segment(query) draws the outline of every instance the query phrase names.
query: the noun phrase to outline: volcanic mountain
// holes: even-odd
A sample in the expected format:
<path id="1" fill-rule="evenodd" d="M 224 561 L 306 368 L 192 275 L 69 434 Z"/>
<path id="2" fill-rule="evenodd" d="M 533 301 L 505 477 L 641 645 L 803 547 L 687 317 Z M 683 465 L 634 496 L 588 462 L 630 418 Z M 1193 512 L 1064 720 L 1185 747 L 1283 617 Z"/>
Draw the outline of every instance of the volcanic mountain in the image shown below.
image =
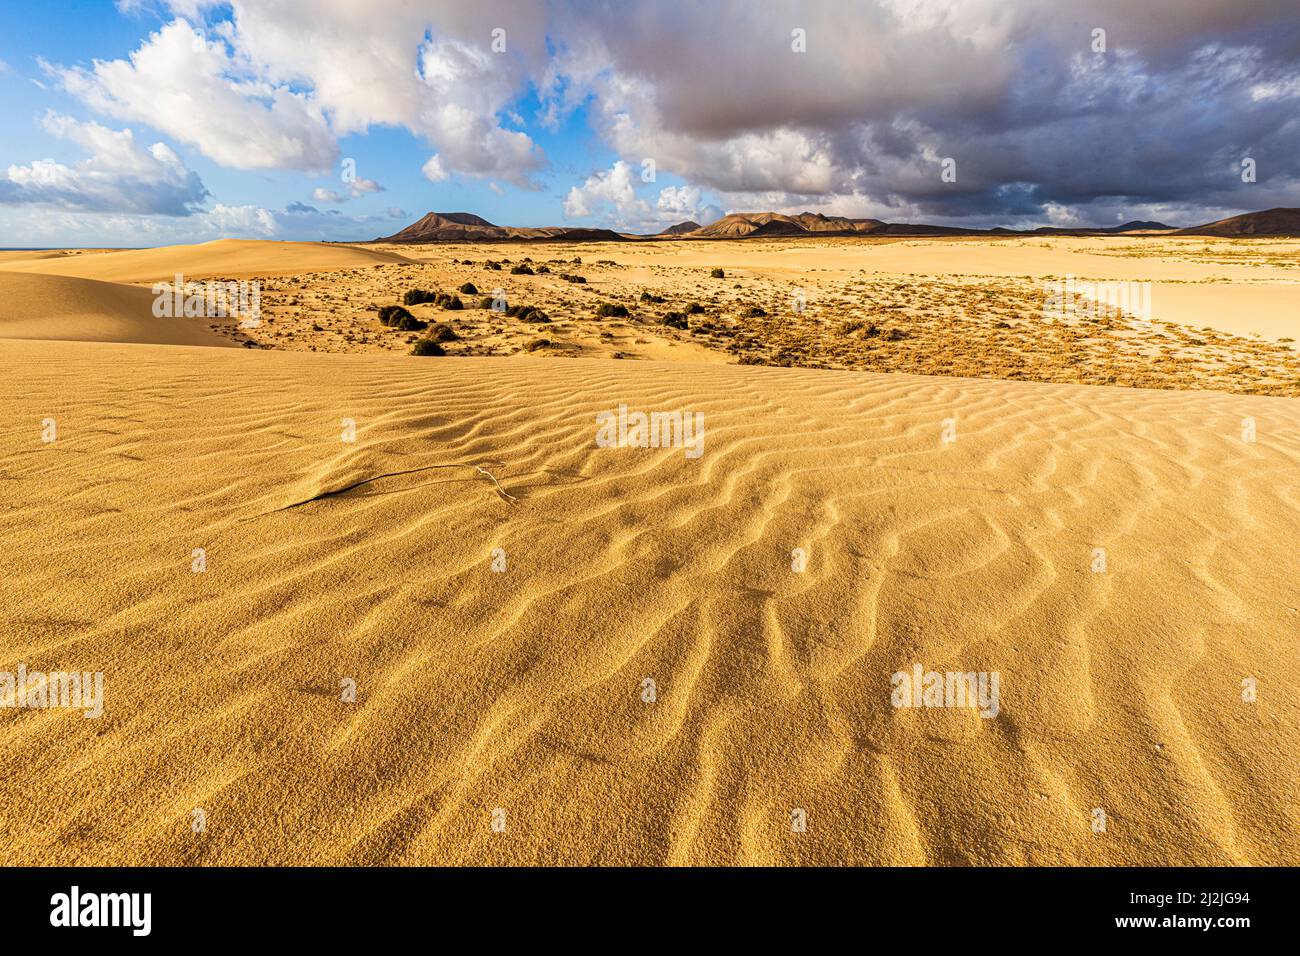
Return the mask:
<path id="1" fill-rule="evenodd" d="M 1263 211 L 1245 214 L 1220 220 L 1203 225 L 1177 230 L 1173 235 L 1194 235 L 1228 237 L 1251 236 L 1287 236 L 1300 237 L 1300 208 L 1279 207 Z"/>
<path id="2" fill-rule="evenodd" d="M 771 212 L 733 213 L 689 234 L 690 238 L 738 238 L 819 234 L 848 235 L 873 232 L 886 225 L 880 220 L 833 217 L 807 212 L 792 216 Z"/>
<path id="3" fill-rule="evenodd" d="M 641 235 L 587 227 L 502 227 L 469 213 L 430 213 L 399 232 L 373 241 L 395 243 L 483 242 L 500 241 L 603 241 L 704 240 L 823 236 L 926 237 L 970 236 L 1096 236 L 1113 235 L 1300 236 L 1300 208 L 1275 208 L 1180 230 L 1159 222 L 1136 220 L 1112 227 L 1040 227 L 1026 231 L 1004 228 L 978 229 L 915 223 L 888 223 L 877 219 L 830 216 L 809 212 L 791 215 L 774 212 L 732 213 L 702 228 L 692 220 L 680 222 L 655 235 Z"/>
<path id="4" fill-rule="evenodd" d="M 379 242 L 406 243 L 471 242 L 536 240 L 597 241 L 622 241 L 631 237 L 607 229 L 556 227 L 504 227 L 493 224 L 473 214 L 461 212 L 445 213 L 430 212 L 418 221 L 393 235 L 374 240 Z"/>

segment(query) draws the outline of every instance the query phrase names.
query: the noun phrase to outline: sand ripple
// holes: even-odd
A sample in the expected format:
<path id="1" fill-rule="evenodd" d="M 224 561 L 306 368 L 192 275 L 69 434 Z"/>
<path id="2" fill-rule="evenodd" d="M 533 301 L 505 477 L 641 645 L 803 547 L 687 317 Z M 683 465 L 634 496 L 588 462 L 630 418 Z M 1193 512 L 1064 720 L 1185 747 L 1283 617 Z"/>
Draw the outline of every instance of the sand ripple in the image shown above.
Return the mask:
<path id="1" fill-rule="evenodd" d="M 1300 654 L 1295 542 L 1300 539 L 1300 400 L 785 369 L 530 360 L 426 360 L 63 343 L 6 342 L 0 452 L 1 668 L 104 670 L 107 708 L 99 721 L 60 711 L 0 710 L 0 863 L 33 863 L 1300 863 Z M 888 675 L 918 662 L 935 669 L 1000 672 L 1001 715 L 985 721 L 969 710 L 894 710 Z M 706 413 L 706 451 L 597 449 L 594 415 L 618 406 Z M 483 464 L 517 502 L 508 503 L 473 465 Z M 44 417 L 58 420 L 58 442 L 40 443 Z M 1241 702 L 1245 676 L 1258 680 L 1258 703 Z M 791 833 L 791 809 L 807 811 L 807 833 Z M 190 832 L 193 808 L 206 810 L 207 832 Z M 340 701 L 341 679 L 356 681 L 357 702 Z M 1093 549 L 1106 549 L 1108 571 L 1092 573 Z M 1107 833 L 1089 828 L 1096 807 L 1107 810 Z M 957 441 L 941 444 L 943 420 L 956 419 Z M 208 571 L 191 573 L 191 551 L 202 547 Z M 656 681 L 656 703 L 641 701 L 643 678 Z M 341 441 L 344 418 L 356 421 L 356 443 Z M 1257 441 L 1241 441 L 1246 417 L 1256 420 Z M 494 548 L 505 549 L 506 573 L 492 571 Z M 492 831 L 493 809 L 506 810 L 505 833 Z M 792 571 L 792 550 L 806 552 L 806 571 Z"/>

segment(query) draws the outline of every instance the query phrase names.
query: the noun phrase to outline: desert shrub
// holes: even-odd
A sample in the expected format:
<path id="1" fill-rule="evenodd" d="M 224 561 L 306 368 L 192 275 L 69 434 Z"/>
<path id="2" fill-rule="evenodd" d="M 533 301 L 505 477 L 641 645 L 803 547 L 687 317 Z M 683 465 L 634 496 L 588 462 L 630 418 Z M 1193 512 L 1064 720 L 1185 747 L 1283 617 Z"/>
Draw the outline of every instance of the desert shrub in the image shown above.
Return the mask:
<path id="1" fill-rule="evenodd" d="M 534 306 L 523 306 L 518 305 L 510 306 L 506 311 L 506 315 L 513 317 L 525 322 L 551 322 L 549 316 L 542 310 Z"/>
<path id="2" fill-rule="evenodd" d="M 532 352 L 551 346 L 551 342 L 547 339 L 543 338 L 538 338 L 528 343 L 525 347 L 527 351 Z"/>
<path id="3" fill-rule="evenodd" d="M 533 275 L 535 274 L 531 267 L 526 264 L 521 264 L 513 266 L 510 270 L 511 275 Z"/>
<path id="4" fill-rule="evenodd" d="M 595 315 L 599 317 L 628 317 L 630 314 L 627 308 L 623 305 L 610 303 L 602 303 L 595 309 Z"/>
<path id="5" fill-rule="evenodd" d="M 741 313 L 745 317 L 762 317 L 767 316 L 768 313 L 763 308 L 756 306 L 750 306 Z"/>
<path id="6" fill-rule="evenodd" d="M 427 323 L 409 314 L 390 324 L 390 326 L 401 331 L 419 331 L 426 328 Z"/>
<path id="7" fill-rule="evenodd" d="M 583 276 L 570 274 L 561 274 L 560 278 L 567 282 L 579 284 L 586 284 L 587 280 Z"/>
<path id="8" fill-rule="evenodd" d="M 725 273 L 723 269 L 719 268 L 715 268 L 710 271 L 710 276 L 714 278 L 725 278 Z"/>
<path id="9" fill-rule="evenodd" d="M 538 266 L 535 270 L 536 274 L 549 274 L 551 270 L 550 271 L 549 267 L 543 264 Z"/>
<path id="10" fill-rule="evenodd" d="M 740 357 L 737 363 L 741 365 L 767 365 L 767 359 L 761 355 L 747 354 Z"/>
<path id="11" fill-rule="evenodd" d="M 851 335 L 857 332 L 861 332 L 863 337 L 874 337 L 878 335 L 880 330 L 876 323 L 862 320 L 850 320 L 842 323 L 839 330 L 842 335 Z"/>
<path id="12" fill-rule="evenodd" d="M 706 310 L 699 303 L 693 302 L 685 307 L 685 311 L 688 315 L 701 314 Z"/>
<path id="13" fill-rule="evenodd" d="M 404 305 L 408 306 L 427 303 L 435 300 L 435 293 L 431 291 L 419 289 L 407 290 L 402 299 Z"/>
<path id="14" fill-rule="evenodd" d="M 663 296 L 652 294 L 646 291 L 644 291 L 640 294 L 639 301 L 643 303 L 663 304 L 666 300 Z"/>
<path id="15" fill-rule="evenodd" d="M 402 320 L 414 318 L 410 312 L 405 307 L 394 305 L 388 305 L 380 308 L 378 312 L 379 321 L 386 326 L 395 326 Z"/>
<path id="16" fill-rule="evenodd" d="M 474 295 L 478 294 L 478 290 L 474 284 L 470 282 L 467 282 L 458 288 L 458 292 L 468 295 Z"/>
<path id="17" fill-rule="evenodd" d="M 443 356 L 447 353 L 438 343 L 426 338 L 422 338 L 415 342 L 410 354 L 417 356 Z"/>
<path id="18" fill-rule="evenodd" d="M 451 310 L 460 310 L 464 308 L 462 300 L 458 296 L 453 295 L 449 296 L 444 304 L 444 308 Z"/>
<path id="19" fill-rule="evenodd" d="M 438 343 L 460 339 L 460 337 L 451 326 L 443 323 L 438 323 L 430 326 L 425 337 L 432 342 Z"/>
<path id="20" fill-rule="evenodd" d="M 499 271 L 503 268 L 500 263 L 492 260 L 486 260 L 484 263 L 484 269 Z"/>
<path id="21" fill-rule="evenodd" d="M 481 309 L 491 309 L 495 301 L 494 297 L 490 296 L 484 296 L 479 300 L 478 307 Z"/>
<path id="22" fill-rule="evenodd" d="M 661 323 L 666 326 L 681 329 L 688 329 L 688 322 L 685 314 L 678 311 L 671 311 L 662 316 Z"/>

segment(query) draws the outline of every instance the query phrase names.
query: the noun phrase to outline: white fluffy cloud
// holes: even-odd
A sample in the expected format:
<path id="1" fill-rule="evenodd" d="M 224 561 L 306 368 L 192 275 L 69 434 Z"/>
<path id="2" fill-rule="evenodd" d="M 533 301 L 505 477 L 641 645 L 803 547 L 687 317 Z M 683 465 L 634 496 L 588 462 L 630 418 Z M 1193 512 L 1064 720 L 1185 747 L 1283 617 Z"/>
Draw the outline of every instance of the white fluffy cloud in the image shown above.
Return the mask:
<path id="1" fill-rule="evenodd" d="M 656 208 L 659 218 L 668 223 L 692 220 L 701 225 L 706 225 L 721 217 L 724 212 L 715 205 L 705 202 L 700 188 L 691 186 L 670 187 L 661 190 L 656 204 Z"/>
<path id="2" fill-rule="evenodd" d="M 348 192 L 344 194 L 332 189 L 318 187 L 313 190 L 313 199 L 318 202 L 337 204 L 346 202 L 350 199 L 356 199 L 364 195 L 386 191 L 384 187 L 372 180 L 364 179 L 355 179 L 348 184 Z"/>
<path id="3" fill-rule="evenodd" d="M 404 126 L 436 148 L 440 170 L 499 179 L 527 188 L 539 188 L 533 175 L 545 165 L 545 156 L 527 133 L 503 125 L 502 116 L 546 55 L 539 11 L 522 11 L 504 0 L 479 0 L 474 5 L 397 2 L 378 12 L 371 5 L 345 0 L 294 3 L 281 0 L 232 0 L 228 17 L 207 25 L 199 15 L 222 7 L 199 0 L 171 0 L 177 18 L 149 37 L 127 60 L 95 61 L 90 68 L 46 65 L 66 90 L 103 114 L 144 121 L 227 167 L 242 169 L 291 169 L 321 173 L 335 163 L 338 137 L 384 125 Z M 511 25 L 503 52 L 492 52 L 492 29 L 503 22 Z"/>
<path id="4" fill-rule="evenodd" d="M 450 178 L 442 163 L 439 156 L 435 154 L 428 159 L 422 168 L 422 172 L 426 179 L 435 183 L 445 181 Z"/>
<path id="5" fill-rule="evenodd" d="M 98 112 L 126 120 L 146 123 L 176 140 L 193 146 L 218 164 L 237 169 L 289 169 L 313 172 L 328 171 L 338 154 L 335 139 L 315 97 L 265 80 L 253 66 L 230 53 L 224 43 L 194 30 L 186 21 L 176 20 L 152 34 L 127 60 L 95 61 L 90 68 L 46 66 L 66 90 Z"/>
<path id="6" fill-rule="evenodd" d="M 27 165 L 11 165 L 0 178 L 0 204 L 33 204 L 68 209 L 187 216 L 195 212 L 208 194 L 199 176 L 187 168 L 174 151 L 161 142 L 145 148 L 138 144 L 131 129 L 113 130 L 93 122 L 80 122 L 68 117 L 49 112 L 41 122 L 48 133 L 77 144 L 91 156 L 70 166 L 47 159 L 34 161 Z"/>
<path id="7" fill-rule="evenodd" d="M 598 171 L 587 178 L 582 185 L 570 187 L 563 204 L 564 217 L 571 219 L 596 217 L 621 229 L 656 228 L 689 219 L 705 224 L 721 217 L 722 209 L 705 201 L 701 188 L 687 185 L 660 188 L 655 205 L 637 194 L 637 185 L 642 182 L 641 175 L 626 161 L 618 160 L 607 170 Z"/>
<path id="8" fill-rule="evenodd" d="M 637 197 L 633 183 L 633 172 L 628 163 L 619 159 L 609 170 L 596 172 L 581 185 L 572 187 L 564 200 L 563 210 L 566 218 L 584 218 L 598 214 L 610 218 L 620 227 L 631 227 L 652 219 L 653 211 L 647 202 Z"/>

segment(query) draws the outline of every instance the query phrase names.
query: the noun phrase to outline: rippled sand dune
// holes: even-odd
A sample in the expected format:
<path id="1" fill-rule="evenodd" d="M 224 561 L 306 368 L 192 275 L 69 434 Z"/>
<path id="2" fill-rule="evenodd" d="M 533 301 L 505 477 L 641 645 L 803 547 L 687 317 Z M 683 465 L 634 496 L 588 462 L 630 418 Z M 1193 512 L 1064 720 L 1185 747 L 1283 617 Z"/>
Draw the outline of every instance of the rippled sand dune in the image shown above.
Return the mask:
<path id="1" fill-rule="evenodd" d="M 56 710 L 0 710 L 0 864 L 567 863 L 1300 864 L 1300 592 L 1300 399 L 732 366 L 520 359 L 427 359 L 10 340 L 0 351 L 0 601 L 5 667 L 105 672 L 103 717 Z M 891 673 L 924 668 L 1000 673 L 1000 713 L 892 707 Z M 704 451 L 596 447 L 596 415 L 624 404 L 642 410 L 705 413 Z M 1258 700 L 1243 702 L 1242 679 L 1257 681 Z M 807 832 L 791 832 L 793 810 L 806 812 Z M 57 423 L 56 441 L 41 442 L 45 418 Z"/>

